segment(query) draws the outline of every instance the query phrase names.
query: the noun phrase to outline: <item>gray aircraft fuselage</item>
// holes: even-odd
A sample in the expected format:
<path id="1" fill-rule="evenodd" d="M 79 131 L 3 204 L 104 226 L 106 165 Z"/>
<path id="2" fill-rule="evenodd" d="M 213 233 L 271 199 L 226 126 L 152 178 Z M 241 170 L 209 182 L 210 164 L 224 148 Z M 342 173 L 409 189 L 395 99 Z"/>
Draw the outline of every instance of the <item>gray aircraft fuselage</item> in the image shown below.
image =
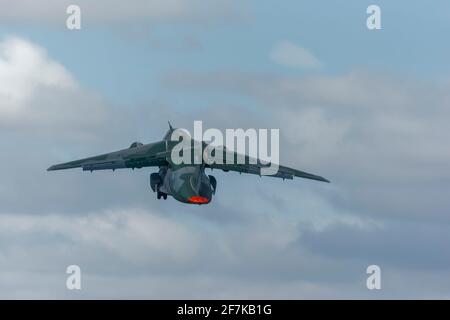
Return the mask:
<path id="1" fill-rule="evenodd" d="M 162 167 L 158 174 L 161 178 L 162 182 L 159 188 L 159 192 L 170 195 L 180 202 L 191 203 L 206 204 L 210 202 L 215 191 L 215 188 L 210 181 L 214 178 L 205 174 L 205 168 L 200 165 L 186 165 L 174 168 Z"/>

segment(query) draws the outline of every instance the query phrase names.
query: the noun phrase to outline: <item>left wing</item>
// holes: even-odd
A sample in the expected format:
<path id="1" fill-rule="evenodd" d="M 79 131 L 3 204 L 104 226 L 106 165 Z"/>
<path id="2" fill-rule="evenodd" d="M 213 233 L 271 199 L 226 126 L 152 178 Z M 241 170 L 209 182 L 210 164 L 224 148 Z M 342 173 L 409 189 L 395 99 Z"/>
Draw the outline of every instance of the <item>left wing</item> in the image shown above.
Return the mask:
<path id="1" fill-rule="evenodd" d="M 74 168 L 81 168 L 85 171 L 103 170 L 112 169 L 112 170 L 126 168 L 139 168 L 153 166 L 167 165 L 166 156 L 167 156 L 165 140 L 159 142 L 143 145 L 139 143 L 134 143 L 127 149 L 122 150 L 82 159 L 60 164 L 54 165 L 47 169 L 48 171 L 69 169 Z"/>

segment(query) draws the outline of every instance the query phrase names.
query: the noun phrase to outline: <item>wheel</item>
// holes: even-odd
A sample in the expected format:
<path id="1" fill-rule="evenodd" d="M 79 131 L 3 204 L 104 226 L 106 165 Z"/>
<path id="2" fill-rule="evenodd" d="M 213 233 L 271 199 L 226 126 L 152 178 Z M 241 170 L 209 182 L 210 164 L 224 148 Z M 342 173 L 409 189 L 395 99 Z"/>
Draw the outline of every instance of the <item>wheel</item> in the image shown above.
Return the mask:
<path id="1" fill-rule="evenodd" d="M 167 194 L 163 194 L 163 199 L 166 200 L 167 200 Z"/>
<path id="2" fill-rule="evenodd" d="M 157 192 L 157 199 L 161 199 L 161 193 L 159 192 Z"/>

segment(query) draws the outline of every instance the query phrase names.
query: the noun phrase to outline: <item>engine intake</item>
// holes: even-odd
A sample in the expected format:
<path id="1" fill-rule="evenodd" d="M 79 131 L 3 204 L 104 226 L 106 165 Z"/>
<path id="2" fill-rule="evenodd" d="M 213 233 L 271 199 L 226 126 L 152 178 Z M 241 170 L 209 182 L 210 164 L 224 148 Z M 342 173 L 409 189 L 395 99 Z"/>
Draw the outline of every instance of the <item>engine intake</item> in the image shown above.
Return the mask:
<path id="1" fill-rule="evenodd" d="M 217 193 L 216 192 L 217 182 L 214 176 L 210 175 L 208 176 L 209 178 L 209 180 L 213 190 L 213 194 Z"/>

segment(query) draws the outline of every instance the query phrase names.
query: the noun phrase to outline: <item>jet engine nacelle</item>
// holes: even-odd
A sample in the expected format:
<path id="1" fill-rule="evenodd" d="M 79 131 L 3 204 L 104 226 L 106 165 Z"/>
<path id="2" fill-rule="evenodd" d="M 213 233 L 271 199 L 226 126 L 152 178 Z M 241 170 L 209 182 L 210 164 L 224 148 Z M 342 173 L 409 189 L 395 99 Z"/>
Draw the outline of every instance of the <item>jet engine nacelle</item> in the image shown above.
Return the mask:
<path id="1" fill-rule="evenodd" d="M 217 185 L 217 182 L 214 176 L 210 175 L 208 176 L 209 178 L 209 180 L 213 190 L 213 194 L 215 194 Z"/>

